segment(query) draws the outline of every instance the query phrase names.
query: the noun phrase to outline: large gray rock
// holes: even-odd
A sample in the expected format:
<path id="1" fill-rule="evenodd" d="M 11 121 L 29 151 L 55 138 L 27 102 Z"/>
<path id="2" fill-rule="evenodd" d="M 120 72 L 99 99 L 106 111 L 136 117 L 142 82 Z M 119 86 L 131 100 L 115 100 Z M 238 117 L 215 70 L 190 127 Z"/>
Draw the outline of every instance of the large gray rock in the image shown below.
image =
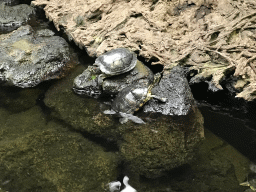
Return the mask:
<path id="1" fill-rule="evenodd" d="M 11 6 L 13 6 L 18 4 L 21 2 L 18 0 L 2 0 L 0 1 L 6 5 Z M 24 4 L 24 1 L 23 2 Z"/>
<path id="2" fill-rule="evenodd" d="M 11 31 L 18 28 L 19 27 L 24 24 L 29 20 L 30 16 L 35 14 L 35 8 L 32 8 L 31 6 L 24 4 L 17 5 L 12 7 L 11 6 L 7 6 L 4 4 L 12 4 L 12 2 L 11 1 L 7 1 L 5 0 L 4 2 L 0 1 L 0 33 L 1 31 L 6 32 Z"/>
<path id="3" fill-rule="evenodd" d="M 196 109 L 185 116 L 179 116 L 178 120 L 172 119 L 172 116 L 163 116 L 153 119 L 146 113 L 147 117 L 142 117 L 146 124 L 139 125 L 129 121 L 124 124 L 120 124 L 116 116 L 106 115 L 102 112 L 106 109 L 102 103 L 94 98 L 82 97 L 72 92 L 71 88 L 74 80 L 85 68 L 80 64 L 70 75 L 64 78 L 48 89 L 45 95 L 44 104 L 52 110 L 51 115 L 67 123 L 77 130 L 95 135 L 99 138 L 103 138 L 114 141 L 118 144 L 117 146 L 122 155 L 124 164 L 128 165 L 128 169 L 140 175 L 143 175 L 149 178 L 161 177 L 165 172 L 169 170 L 190 162 L 194 158 L 197 147 L 200 141 L 204 138 L 203 127 L 203 118 L 200 112 Z M 102 139 L 103 143 L 106 140 Z"/>
<path id="4" fill-rule="evenodd" d="M 70 51 L 68 43 L 62 38 L 57 36 L 47 36 L 43 35 L 36 36 L 41 33 L 35 33 L 32 28 L 28 25 L 23 26 L 9 34 L 0 35 L 0 84 L 17 86 L 23 88 L 29 87 L 33 87 L 39 84 L 40 82 L 52 79 L 60 78 L 66 75 L 66 72 L 72 67 L 73 63 L 69 62 L 70 58 Z"/>
<path id="5" fill-rule="evenodd" d="M 148 102 L 144 107 L 144 112 L 157 112 L 166 115 L 186 115 L 190 112 L 189 111 L 194 109 L 195 107 L 195 102 L 188 83 L 182 68 L 178 66 L 176 66 L 170 71 L 164 71 L 163 76 L 159 84 L 152 89 L 152 94 L 155 95 L 169 99 L 164 103 L 156 99 L 153 99 Z"/>

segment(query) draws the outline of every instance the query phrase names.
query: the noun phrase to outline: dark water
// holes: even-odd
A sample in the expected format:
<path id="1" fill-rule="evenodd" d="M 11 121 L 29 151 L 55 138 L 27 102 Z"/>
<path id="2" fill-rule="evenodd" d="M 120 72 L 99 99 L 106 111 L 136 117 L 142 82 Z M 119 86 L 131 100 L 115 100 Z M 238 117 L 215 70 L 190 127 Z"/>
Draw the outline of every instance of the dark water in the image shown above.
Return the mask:
<path id="1" fill-rule="evenodd" d="M 78 186 L 86 182 L 85 177 L 90 178 L 93 182 L 92 173 L 86 175 L 86 172 L 100 172 L 99 169 L 105 169 L 104 165 L 98 169 L 94 169 L 87 165 L 95 164 L 95 158 L 84 157 L 85 151 L 95 151 L 104 155 L 108 148 L 117 152 L 118 148 L 115 144 L 91 135 L 78 133 L 71 129 L 69 125 L 51 117 L 51 111 L 43 104 L 44 94 L 56 81 L 51 81 L 42 84 L 35 88 L 27 89 L 24 90 L 17 88 L 0 87 L 0 192 L 5 191 L 15 192 L 24 191 L 86 191 Z M 239 183 L 245 180 L 248 173 L 249 162 L 256 160 L 256 119 L 254 119 L 256 111 L 250 104 L 230 105 L 231 100 L 227 99 L 222 95 L 219 99 L 216 95 L 211 98 L 202 94 L 192 87 L 194 96 L 199 102 L 200 109 L 204 117 L 205 125 L 205 139 L 199 147 L 197 159 L 189 165 L 185 165 L 166 174 L 166 176 L 153 180 L 142 178 L 138 180 L 131 178 L 131 182 L 138 191 L 158 192 L 165 191 L 233 191 L 245 191 L 248 187 L 239 186 Z M 53 24 L 49 22 L 44 18 L 31 19 L 30 23 L 35 29 L 47 27 L 53 30 Z M 79 56 L 81 64 L 88 63 L 93 63 L 94 58 L 89 58 L 84 52 L 84 50 L 80 50 L 71 42 L 70 44 Z M 83 138 L 87 139 L 106 147 L 103 151 L 97 147 L 87 148 L 83 151 Z M 69 146 L 70 141 L 81 147 L 73 154 L 74 149 Z M 116 179 L 122 179 L 122 172 L 125 167 L 121 165 L 117 169 L 120 173 Z M 89 184 L 85 188 L 89 191 L 100 191 Z M 62 147 L 69 151 L 66 153 L 61 153 Z M 75 164 L 75 162 L 84 160 L 86 163 Z M 55 31 L 57 35 L 63 35 L 62 32 Z M 51 137 L 45 137 L 44 134 L 50 135 Z M 58 166 L 58 163 L 62 165 L 62 167 Z"/>
<path id="2" fill-rule="evenodd" d="M 253 161 L 256 160 L 256 131 L 255 129 L 256 125 L 256 121 L 254 120 L 248 119 L 244 119 L 232 116 L 232 111 L 231 113 L 227 113 L 225 109 L 225 111 L 221 111 L 221 109 L 217 111 L 212 110 L 212 109 L 213 108 L 204 106 L 205 107 L 200 107 L 200 111 L 201 111 L 205 119 L 205 127 L 210 130 L 216 135 L 222 138 L 248 158 Z"/>
<path id="3" fill-rule="evenodd" d="M 231 92 L 226 88 L 229 84 L 223 84 L 223 90 L 218 92 L 213 93 L 207 90 L 208 86 L 206 83 L 200 83 L 200 84 L 191 86 L 193 94 L 198 103 L 200 110 L 205 118 L 205 127 L 210 130 L 215 134 L 223 139 L 233 146 L 248 158 L 252 161 L 256 160 L 256 101 L 247 102 L 240 98 L 235 98 L 236 94 Z"/>

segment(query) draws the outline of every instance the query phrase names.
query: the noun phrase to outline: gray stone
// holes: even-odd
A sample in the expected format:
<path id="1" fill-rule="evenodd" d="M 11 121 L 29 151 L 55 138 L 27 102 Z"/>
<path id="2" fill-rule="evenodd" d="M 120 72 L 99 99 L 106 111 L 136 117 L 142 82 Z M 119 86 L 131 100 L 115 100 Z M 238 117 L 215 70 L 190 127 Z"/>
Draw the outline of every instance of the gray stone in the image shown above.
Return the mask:
<path id="1" fill-rule="evenodd" d="M 19 0 L 2 0 L 0 1 L 6 5 L 11 6 L 12 6 L 16 5 L 20 3 Z"/>
<path id="2" fill-rule="evenodd" d="M 181 67 L 177 66 L 170 71 L 164 71 L 163 76 L 159 84 L 152 89 L 152 94 L 155 95 L 169 99 L 165 103 L 160 101 L 156 99 L 151 99 L 144 107 L 144 112 L 157 112 L 166 115 L 186 115 L 188 114 L 190 110 L 195 108 L 195 102 L 188 83 L 183 71 Z"/>
<path id="3" fill-rule="evenodd" d="M 24 4 L 22 4 L 14 6 L 7 6 L 4 4 L 8 4 L 7 0 L 6 2 L 0 2 L 0 31 L 11 31 L 16 29 L 27 22 L 29 20 L 30 16 L 35 14 L 35 9 L 28 5 Z"/>
<path id="4" fill-rule="evenodd" d="M 23 88 L 29 87 L 33 87 L 37 85 L 43 81 L 60 78 L 66 75 L 66 72 L 72 67 L 73 63 L 67 61 L 70 61 L 70 51 L 68 43 L 62 38 L 57 36 L 43 37 L 38 37 L 30 26 L 26 25 L 27 26 L 23 26 L 9 34 L 5 34 L 0 36 L 0 84 L 7 85 L 12 85 Z"/>
<path id="5" fill-rule="evenodd" d="M 55 33 L 49 29 L 40 29 L 42 30 L 38 30 L 36 33 L 37 36 L 43 37 L 47 37 L 54 36 Z"/>
<path id="6" fill-rule="evenodd" d="M 200 141 L 204 138 L 203 127 L 203 118 L 198 109 L 191 111 L 187 116 L 179 116 L 178 120 L 172 119 L 172 116 L 162 116 L 154 119 L 149 116 L 145 117 L 137 116 L 142 118 L 147 124 L 136 124 L 130 121 L 124 124 L 120 124 L 115 116 L 106 115 L 102 112 L 107 109 L 100 101 L 89 97 L 82 97 L 73 93 L 71 88 L 74 80 L 81 72 L 85 70 L 84 66 L 79 65 L 70 75 L 57 82 L 46 92 L 44 101 L 45 105 L 51 109 L 53 117 L 57 118 L 70 125 L 74 129 L 82 132 L 97 136 L 97 138 L 104 138 L 107 140 L 115 141 L 118 145 L 124 164 L 129 166 L 128 169 L 132 172 L 151 178 L 155 178 L 164 175 L 166 171 L 170 170 L 184 164 L 191 162 L 195 155 L 195 152 Z"/>

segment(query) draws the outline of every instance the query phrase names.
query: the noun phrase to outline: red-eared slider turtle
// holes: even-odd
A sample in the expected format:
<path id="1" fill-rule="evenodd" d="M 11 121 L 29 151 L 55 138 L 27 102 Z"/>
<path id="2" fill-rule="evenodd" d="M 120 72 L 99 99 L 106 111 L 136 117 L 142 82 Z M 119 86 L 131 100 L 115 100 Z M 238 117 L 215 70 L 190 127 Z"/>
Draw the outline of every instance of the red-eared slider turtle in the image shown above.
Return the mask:
<path id="1" fill-rule="evenodd" d="M 146 83 L 137 83 L 127 87 L 120 91 L 116 97 L 113 101 L 111 105 L 112 110 L 107 110 L 103 112 L 106 114 L 117 114 L 123 118 L 120 119 L 120 123 L 125 123 L 129 120 L 131 120 L 136 123 L 145 124 L 145 122 L 141 119 L 133 115 L 133 113 L 143 106 L 146 102 L 152 98 L 155 98 L 161 100 L 162 102 L 166 102 L 167 98 L 161 98 L 155 95 L 151 95 L 151 91 L 154 86 L 159 82 L 161 76 L 160 73 L 157 73 L 154 78 L 154 82 L 149 85 Z"/>
<path id="2" fill-rule="evenodd" d="M 127 72 L 132 70 L 136 65 L 137 61 L 137 57 L 135 53 L 126 48 L 118 48 L 107 52 L 99 56 L 95 61 L 94 65 L 98 67 L 101 70 L 102 74 L 98 77 L 99 85 L 103 84 L 102 83 L 104 78 L 111 76 L 119 75 Z"/>

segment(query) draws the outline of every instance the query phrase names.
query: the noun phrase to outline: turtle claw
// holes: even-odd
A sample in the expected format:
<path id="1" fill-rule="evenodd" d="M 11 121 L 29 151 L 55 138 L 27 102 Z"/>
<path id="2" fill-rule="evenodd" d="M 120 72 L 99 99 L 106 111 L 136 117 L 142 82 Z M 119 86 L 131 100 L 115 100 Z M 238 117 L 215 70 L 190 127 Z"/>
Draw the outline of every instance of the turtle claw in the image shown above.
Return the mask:
<path id="1" fill-rule="evenodd" d="M 117 113 L 113 110 L 107 110 L 103 111 L 104 114 L 108 114 L 113 115 L 111 114 L 115 114 Z"/>
<path id="2" fill-rule="evenodd" d="M 141 124 L 146 124 L 142 119 L 138 117 L 131 114 L 130 114 L 119 112 L 120 116 L 122 117 L 119 121 L 121 122 L 119 123 L 123 123 L 122 124 L 127 122 L 129 120 L 133 121 L 134 123 Z"/>
<path id="3" fill-rule="evenodd" d="M 119 112 L 118 113 L 113 110 L 107 110 L 103 111 L 104 114 L 115 115 L 113 114 L 118 114 L 121 118 L 119 120 L 120 123 L 123 124 L 124 124 L 130 120 L 136 123 L 141 124 L 146 124 L 142 119 L 138 117 L 131 114 L 130 114 Z"/>

